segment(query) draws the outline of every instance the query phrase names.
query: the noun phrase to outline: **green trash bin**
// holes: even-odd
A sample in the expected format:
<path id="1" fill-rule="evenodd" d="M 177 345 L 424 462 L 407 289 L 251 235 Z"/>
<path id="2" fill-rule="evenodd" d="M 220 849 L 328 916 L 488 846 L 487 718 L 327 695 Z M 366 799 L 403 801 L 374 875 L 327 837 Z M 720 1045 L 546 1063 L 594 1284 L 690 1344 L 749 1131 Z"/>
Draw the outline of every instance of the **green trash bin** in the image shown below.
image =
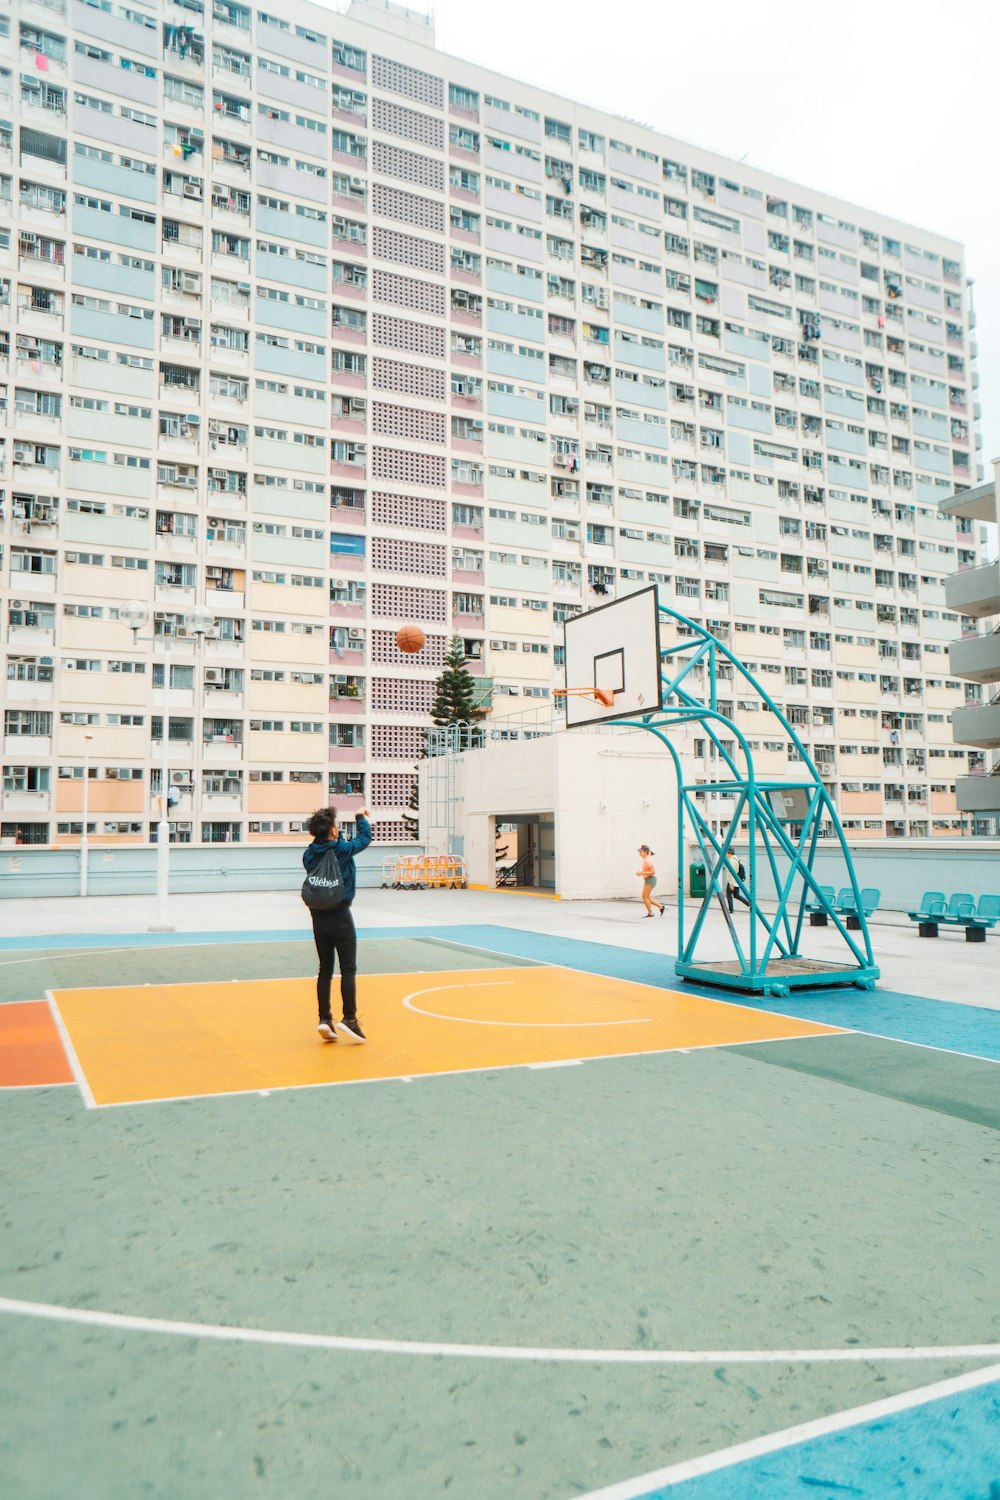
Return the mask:
<path id="1" fill-rule="evenodd" d="M 706 877 L 704 863 L 694 862 L 689 865 L 689 896 L 694 897 L 703 897 L 706 893 Z"/>

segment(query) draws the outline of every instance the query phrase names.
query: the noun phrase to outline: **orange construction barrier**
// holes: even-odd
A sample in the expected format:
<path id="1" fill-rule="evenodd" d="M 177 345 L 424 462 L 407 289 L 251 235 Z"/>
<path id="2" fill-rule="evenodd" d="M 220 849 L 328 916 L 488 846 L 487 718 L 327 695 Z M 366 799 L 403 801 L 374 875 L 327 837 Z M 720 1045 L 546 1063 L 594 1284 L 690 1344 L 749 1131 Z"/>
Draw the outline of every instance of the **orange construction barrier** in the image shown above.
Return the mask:
<path id="1" fill-rule="evenodd" d="M 400 856 L 395 859 L 390 878 L 393 889 L 465 888 L 467 881 L 464 859 L 453 855 L 435 856 Z M 386 878 L 388 872 L 383 870 L 383 885 L 389 883 Z"/>

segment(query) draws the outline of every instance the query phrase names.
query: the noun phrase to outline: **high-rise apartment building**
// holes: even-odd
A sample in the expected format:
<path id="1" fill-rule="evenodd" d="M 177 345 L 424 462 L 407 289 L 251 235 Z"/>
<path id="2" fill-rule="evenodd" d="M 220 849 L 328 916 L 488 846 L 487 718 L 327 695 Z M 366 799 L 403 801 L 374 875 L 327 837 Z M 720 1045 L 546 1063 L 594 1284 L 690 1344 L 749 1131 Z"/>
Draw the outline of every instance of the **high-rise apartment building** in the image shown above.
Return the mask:
<path id="1" fill-rule="evenodd" d="M 747 659 L 806 739 L 854 836 L 905 836 L 958 830 L 954 782 L 969 766 L 946 721 L 962 694 L 946 659 L 960 619 L 946 607 L 943 579 L 971 557 L 971 521 L 938 514 L 938 500 L 976 479 L 971 326 L 961 245 L 435 51 L 431 29 L 396 7 L 356 3 L 346 16 L 293 0 L 272 12 L 229 0 L 25 0 L 0 12 L 0 335 L 5 423 L 0 441 L 2 842 L 76 842 L 86 773 L 91 839 L 146 841 L 156 821 L 164 734 L 168 741 L 174 837 L 193 842 L 292 838 L 328 794 L 345 813 L 368 801 L 380 842 L 401 842 L 412 771 L 448 637 L 458 633 L 499 714 L 546 699 L 560 675 L 561 623 L 569 614 L 649 583 Z M 786 751 L 754 708 L 736 703 L 766 770 L 784 770 Z M 181 627 L 190 606 L 208 604 L 218 629 L 199 653 Z M 422 658 L 403 657 L 393 638 L 411 620 L 428 633 Z M 132 598 L 148 607 L 147 641 L 118 616 Z"/>

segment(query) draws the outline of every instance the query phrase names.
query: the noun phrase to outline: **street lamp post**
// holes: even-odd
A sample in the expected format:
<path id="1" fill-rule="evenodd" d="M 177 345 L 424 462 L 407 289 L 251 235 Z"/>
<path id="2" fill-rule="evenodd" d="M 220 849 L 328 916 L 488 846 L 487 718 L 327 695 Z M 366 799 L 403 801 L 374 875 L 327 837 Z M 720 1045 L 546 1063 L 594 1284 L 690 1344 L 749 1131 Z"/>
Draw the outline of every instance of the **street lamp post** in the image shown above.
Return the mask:
<path id="1" fill-rule="evenodd" d="M 88 821 L 88 800 L 90 745 L 94 738 L 93 733 L 84 733 L 84 758 L 82 800 L 82 815 L 80 857 L 80 897 L 86 897 L 88 893 L 88 858 L 89 854 L 87 825 Z"/>
<path id="2" fill-rule="evenodd" d="M 169 919 L 169 858 L 170 852 L 169 795 L 169 638 L 164 635 L 164 701 L 162 719 L 162 743 L 163 753 L 161 775 L 160 814 L 157 829 L 157 917 L 147 930 L 168 932 L 175 930 Z M 182 617 L 185 630 L 196 638 L 199 650 L 214 624 L 214 614 L 204 606 L 191 606 Z M 156 636 L 141 637 L 138 632 L 149 619 L 149 609 L 139 601 L 129 601 L 119 612 L 119 616 L 132 630 L 134 644 L 147 643 L 155 644 Z"/>

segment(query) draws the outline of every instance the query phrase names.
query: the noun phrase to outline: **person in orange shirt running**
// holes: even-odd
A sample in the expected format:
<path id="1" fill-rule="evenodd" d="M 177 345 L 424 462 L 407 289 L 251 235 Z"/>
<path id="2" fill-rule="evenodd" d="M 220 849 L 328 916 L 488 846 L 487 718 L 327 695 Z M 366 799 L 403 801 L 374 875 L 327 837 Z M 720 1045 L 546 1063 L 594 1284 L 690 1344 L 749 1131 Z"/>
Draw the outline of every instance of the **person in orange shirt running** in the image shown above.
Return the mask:
<path id="1" fill-rule="evenodd" d="M 646 908 L 645 917 L 653 917 L 653 907 L 656 906 L 661 917 L 664 913 L 665 908 L 663 904 L 655 901 L 652 894 L 656 884 L 656 875 L 652 857 L 653 851 L 644 843 L 638 850 L 642 861 L 640 870 L 635 873 L 643 878 L 641 897 Z"/>

